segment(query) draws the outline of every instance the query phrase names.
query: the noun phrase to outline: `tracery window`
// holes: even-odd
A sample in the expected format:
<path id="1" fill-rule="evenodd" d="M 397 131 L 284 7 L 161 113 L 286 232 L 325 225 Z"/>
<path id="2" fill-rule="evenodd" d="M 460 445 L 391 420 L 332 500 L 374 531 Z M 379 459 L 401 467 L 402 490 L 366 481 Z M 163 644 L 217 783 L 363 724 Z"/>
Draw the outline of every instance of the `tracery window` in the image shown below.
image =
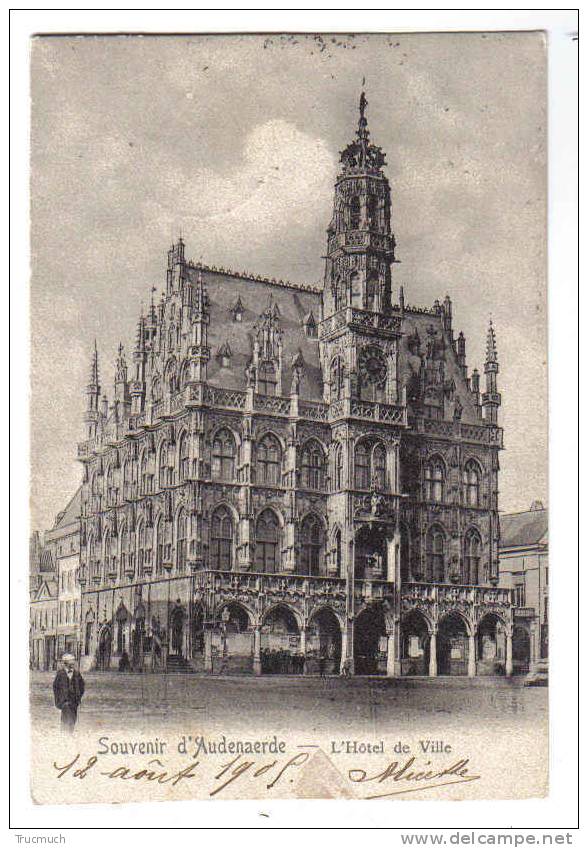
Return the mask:
<path id="1" fill-rule="evenodd" d="M 305 444 L 302 451 L 301 466 L 301 483 L 302 487 L 312 489 L 322 489 L 324 480 L 324 455 L 322 450 L 318 443 L 312 441 Z"/>
<path id="2" fill-rule="evenodd" d="M 441 528 L 434 526 L 429 531 L 427 538 L 427 557 L 428 573 L 431 579 L 438 582 L 444 582 L 445 576 L 445 534 Z"/>
<path id="3" fill-rule="evenodd" d="M 379 490 L 387 490 L 387 470 L 386 449 L 379 441 L 374 445 L 362 440 L 355 448 L 355 487 L 361 489 L 375 488 Z"/>
<path id="4" fill-rule="evenodd" d="M 445 466 L 440 458 L 434 457 L 426 463 L 424 471 L 425 489 L 425 500 L 437 502 L 443 502 L 444 498 L 445 478 Z"/>
<path id="5" fill-rule="evenodd" d="M 324 532 L 320 521 L 316 516 L 310 515 L 303 520 L 301 527 L 301 555 L 300 570 L 302 574 L 313 575 L 320 575 L 324 549 Z"/>
<path id="6" fill-rule="evenodd" d="M 282 457 L 281 448 L 277 439 L 271 434 L 266 434 L 261 440 L 257 449 L 257 482 L 262 484 L 271 485 L 276 485 L 280 482 L 281 472 L 281 461 Z"/>
<path id="7" fill-rule="evenodd" d="M 369 489 L 371 481 L 371 470 L 370 451 L 367 443 L 363 442 L 356 446 L 355 453 L 355 487 L 361 489 Z"/>
<path id="8" fill-rule="evenodd" d="M 372 483 L 377 489 L 382 490 L 386 489 L 386 452 L 384 446 L 378 443 L 373 450 L 373 478 Z"/>
<path id="9" fill-rule="evenodd" d="M 218 570 L 231 570 L 232 566 L 233 538 L 234 534 L 233 519 L 231 512 L 226 506 L 220 506 L 213 512 L 211 523 L 211 535 L 210 556 L 211 568 Z"/>
<path id="10" fill-rule="evenodd" d="M 360 219 L 361 211 L 360 198 L 357 196 L 353 196 L 350 201 L 349 208 L 349 217 L 350 229 L 354 230 L 359 229 L 360 225 Z"/>
<path id="11" fill-rule="evenodd" d="M 259 367 L 258 380 L 258 392 L 263 395 L 276 396 L 277 381 L 275 365 L 271 362 L 267 361 L 261 363 Z"/>
<path id="12" fill-rule="evenodd" d="M 183 433 L 179 446 L 179 462 L 180 478 L 182 482 L 187 480 L 190 476 L 189 437 L 187 433 Z"/>
<path id="13" fill-rule="evenodd" d="M 366 289 L 366 306 L 368 310 L 373 311 L 377 304 L 378 278 L 371 277 L 367 280 Z"/>
<path id="14" fill-rule="evenodd" d="M 370 229 L 379 229 L 379 202 L 377 196 L 371 195 L 368 199 L 367 207 L 368 217 L 368 224 Z"/>
<path id="15" fill-rule="evenodd" d="M 332 360 L 330 371 L 330 398 L 331 402 L 342 398 L 344 390 L 344 365 L 341 357 L 337 356 Z"/>
<path id="16" fill-rule="evenodd" d="M 234 436 L 228 429 L 220 429 L 216 434 L 213 442 L 212 451 L 212 479 L 229 480 L 234 481 L 235 477 L 235 466 L 236 448 Z"/>
<path id="17" fill-rule="evenodd" d="M 177 572 L 182 573 L 186 570 L 187 554 L 187 520 L 185 511 L 182 509 L 178 515 L 177 524 L 176 558 Z"/>
<path id="18" fill-rule="evenodd" d="M 480 473 L 478 464 L 473 460 L 469 460 L 466 464 L 463 473 L 464 500 L 466 505 L 472 507 L 476 507 L 480 506 Z"/>
<path id="19" fill-rule="evenodd" d="M 334 452 L 334 490 L 338 491 L 343 488 L 344 472 L 344 464 L 343 446 L 340 444 L 336 444 Z"/>
<path id="20" fill-rule="evenodd" d="M 175 481 L 174 464 L 174 454 L 173 447 L 167 442 L 163 442 L 160 449 L 159 464 L 159 480 L 161 488 L 173 485 Z"/>
<path id="21" fill-rule="evenodd" d="M 264 573 L 276 573 L 279 569 L 279 562 L 278 557 L 279 551 L 280 527 L 278 519 L 275 513 L 270 509 L 265 509 L 258 518 L 256 525 L 255 554 L 255 570 Z"/>
<path id="22" fill-rule="evenodd" d="M 482 543 L 481 538 L 477 530 L 472 528 L 466 534 L 464 541 L 464 559 L 465 573 L 464 577 L 467 584 L 478 584 L 480 577 L 480 563 Z"/>

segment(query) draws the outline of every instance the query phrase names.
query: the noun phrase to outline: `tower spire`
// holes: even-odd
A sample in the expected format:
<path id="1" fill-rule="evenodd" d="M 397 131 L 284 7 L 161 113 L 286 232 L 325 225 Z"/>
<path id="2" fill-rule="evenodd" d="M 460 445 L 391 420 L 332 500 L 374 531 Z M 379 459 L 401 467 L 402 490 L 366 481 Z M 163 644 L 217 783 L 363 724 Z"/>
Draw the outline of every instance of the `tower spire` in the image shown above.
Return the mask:
<path id="1" fill-rule="evenodd" d="M 487 335 L 486 346 L 486 357 L 484 369 L 486 380 L 486 390 L 482 397 L 482 404 L 484 415 L 484 419 L 491 424 L 496 425 L 498 408 L 501 404 L 501 396 L 497 390 L 497 375 L 499 368 L 496 345 L 496 340 L 494 328 L 490 319 Z"/>

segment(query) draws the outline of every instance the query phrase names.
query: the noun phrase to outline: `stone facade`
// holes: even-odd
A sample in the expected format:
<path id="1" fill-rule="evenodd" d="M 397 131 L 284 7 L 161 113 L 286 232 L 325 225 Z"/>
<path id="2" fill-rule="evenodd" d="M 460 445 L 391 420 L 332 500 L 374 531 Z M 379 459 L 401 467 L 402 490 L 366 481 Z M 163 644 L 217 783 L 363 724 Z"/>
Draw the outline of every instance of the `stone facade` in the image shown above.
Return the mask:
<path id="1" fill-rule="evenodd" d="M 548 512 L 539 501 L 535 501 L 528 511 L 503 515 L 501 519 L 500 572 L 499 585 L 511 591 L 513 598 L 513 665 L 515 673 L 535 672 L 548 669 L 548 601 L 549 595 Z"/>
<path id="2" fill-rule="evenodd" d="M 494 329 L 488 328 L 484 394 L 477 370 L 468 377 L 463 333 L 455 337 L 450 297 L 426 309 L 406 305 L 402 289 L 393 297 L 392 276 L 396 246 L 391 227 L 391 195 L 382 151 L 370 142 L 363 94 L 356 138 L 343 150 L 329 227 L 323 288 L 295 284 L 188 262 L 182 238 L 168 252 L 165 292 L 139 320 L 131 365 L 120 345 L 112 398 L 102 393 L 97 349 L 93 354 L 87 391 L 86 439 L 77 450 L 84 469 L 81 502 L 81 667 L 112 668 L 127 660 L 134 669 L 174 668 L 288 673 L 469 674 L 511 671 L 512 608 L 509 590 L 498 588 L 498 454 L 503 442 L 498 422 L 497 361 Z"/>

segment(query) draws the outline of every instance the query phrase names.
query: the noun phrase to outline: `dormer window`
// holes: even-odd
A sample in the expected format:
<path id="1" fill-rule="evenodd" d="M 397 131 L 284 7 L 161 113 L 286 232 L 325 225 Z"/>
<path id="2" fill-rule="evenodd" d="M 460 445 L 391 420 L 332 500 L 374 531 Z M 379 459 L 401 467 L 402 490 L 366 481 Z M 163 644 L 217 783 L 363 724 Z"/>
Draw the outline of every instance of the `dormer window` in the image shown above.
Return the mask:
<path id="1" fill-rule="evenodd" d="M 306 337 L 311 338 L 317 338 L 317 325 L 312 310 L 304 317 L 303 322 L 303 326 Z"/>
<path id="2" fill-rule="evenodd" d="M 236 302 L 230 311 L 235 322 L 242 322 L 243 315 L 244 311 L 244 307 L 241 300 L 240 295 Z"/>
<path id="3" fill-rule="evenodd" d="M 230 367 L 232 352 L 227 341 L 219 348 L 218 357 L 220 361 L 221 367 L 225 368 Z"/>

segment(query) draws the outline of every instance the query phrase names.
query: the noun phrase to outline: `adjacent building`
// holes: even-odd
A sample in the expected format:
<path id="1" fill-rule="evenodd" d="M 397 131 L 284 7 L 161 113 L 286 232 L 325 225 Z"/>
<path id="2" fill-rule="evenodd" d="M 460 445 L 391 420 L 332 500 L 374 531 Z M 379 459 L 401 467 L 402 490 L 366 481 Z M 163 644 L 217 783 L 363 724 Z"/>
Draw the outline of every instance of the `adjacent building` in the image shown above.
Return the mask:
<path id="1" fill-rule="evenodd" d="M 500 585 L 513 591 L 513 665 L 515 672 L 523 673 L 536 671 L 538 667 L 546 667 L 548 660 L 548 599 L 549 595 L 548 540 L 548 512 L 540 501 L 535 501 L 527 511 L 501 516 L 500 579 Z"/>
<path id="2" fill-rule="evenodd" d="M 84 471 L 80 502 L 81 668 L 112 669 L 127 655 L 133 669 L 225 669 L 254 673 L 312 673 L 318 670 L 395 675 L 512 673 L 512 608 L 509 589 L 499 587 L 498 455 L 503 441 L 497 418 L 501 397 L 497 389 L 498 360 L 494 327 L 488 327 L 483 387 L 479 371 L 468 372 L 465 335 L 455 332 L 449 295 L 429 306 L 411 306 L 393 280 L 396 253 L 390 185 L 384 171 L 385 153 L 371 142 L 363 93 L 355 136 L 342 152 L 326 239 L 324 285 L 295 284 L 188 261 L 181 237 L 168 251 L 163 292 L 139 318 L 130 360 L 120 344 L 111 396 L 101 382 L 98 350 L 93 352 L 87 389 L 86 438 L 77 449 Z"/>

